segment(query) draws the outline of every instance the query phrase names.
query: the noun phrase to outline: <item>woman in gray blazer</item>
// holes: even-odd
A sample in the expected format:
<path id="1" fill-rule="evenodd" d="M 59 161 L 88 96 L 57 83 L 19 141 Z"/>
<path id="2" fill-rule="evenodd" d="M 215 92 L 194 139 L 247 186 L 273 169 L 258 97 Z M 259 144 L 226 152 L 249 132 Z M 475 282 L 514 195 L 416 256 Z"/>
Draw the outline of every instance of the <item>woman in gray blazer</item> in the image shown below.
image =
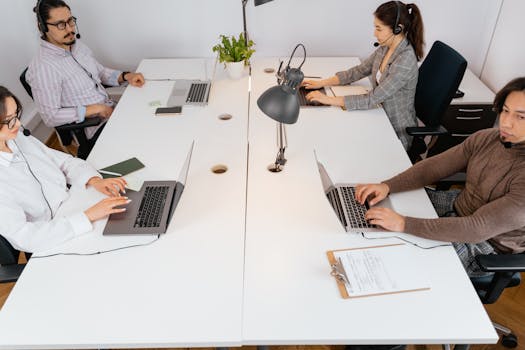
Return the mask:
<path id="1" fill-rule="evenodd" d="M 374 45 L 380 47 L 359 65 L 345 71 L 338 72 L 335 76 L 321 80 L 306 80 L 302 83 L 306 89 L 317 89 L 325 86 L 346 85 L 368 76 L 371 81 L 373 89 L 366 94 L 345 96 L 328 96 L 318 91 L 312 91 L 306 96 L 310 100 L 315 101 L 328 105 L 341 106 L 347 110 L 368 109 L 381 105 L 389 118 L 396 133 L 406 150 L 411 145 L 411 138 L 406 132 L 404 128 L 417 125 L 414 104 L 415 91 L 418 77 L 418 70 L 417 61 L 422 58 L 424 42 L 422 17 L 418 7 L 414 4 L 405 4 L 399 1 L 389 1 L 379 6 L 374 13 L 374 35 L 378 41 Z"/>

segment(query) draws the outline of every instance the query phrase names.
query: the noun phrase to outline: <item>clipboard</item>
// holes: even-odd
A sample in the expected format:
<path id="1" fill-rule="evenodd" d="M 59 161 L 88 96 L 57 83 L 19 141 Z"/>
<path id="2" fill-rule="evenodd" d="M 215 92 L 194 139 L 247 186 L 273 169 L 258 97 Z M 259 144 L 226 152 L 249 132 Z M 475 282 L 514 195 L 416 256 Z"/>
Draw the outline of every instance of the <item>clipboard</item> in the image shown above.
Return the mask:
<path id="1" fill-rule="evenodd" d="M 326 252 L 328 260 L 330 264 L 331 270 L 330 274 L 335 278 L 338 289 L 342 298 L 347 299 L 394 294 L 430 290 L 430 286 L 425 282 L 421 281 L 421 286 L 419 287 L 401 288 L 401 289 L 379 292 L 361 293 L 354 295 L 348 292 L 348 286 L 352 283 L 351 278 L 345 269 L 344 264 L 341 259 L 336 256 L 339 252 L 363 251 L 382 248 L 396 247 L 405 246 L 405 243 L 398 243 L 396 244 L 392 244 L 372 246 L 353 248 L 334 250 L 328 251 Z M 409 271 L 405 273 L 411 273 Z"/>

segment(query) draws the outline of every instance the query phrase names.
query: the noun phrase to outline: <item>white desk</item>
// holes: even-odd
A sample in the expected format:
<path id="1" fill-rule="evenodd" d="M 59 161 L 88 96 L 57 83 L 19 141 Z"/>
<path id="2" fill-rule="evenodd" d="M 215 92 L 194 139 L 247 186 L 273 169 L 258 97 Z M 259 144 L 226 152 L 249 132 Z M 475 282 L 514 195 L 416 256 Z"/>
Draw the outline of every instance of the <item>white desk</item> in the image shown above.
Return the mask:
<path id="1" fill-rule="evenodd" d="M 449 247 L 425 251 L 413 247 L 410 258 L 425 263 L 432 286 L 431 291 L 352 300 L 340 299 L 325 256 L 326 250 L 376 244 L 344 232 L 324 197 L 313 154 L 314 148 L 334 181 L 379 181 L 404 169 L 410 164 L 383 111 L 348 112 L 332 107 L 302 111 L 298 124 L 288 127 L 287 164 L 283 173 L 271 174 L 265 168 L 276 159 L 275 123 L 256 108 L 256 100 L 262 91 L 275 83 L 275 77 L 261 72 L 264 67 L 277 67 L 275 59 L 256 59 L 253 63 L 253 83 L 248 107 L 247 77 L 237 81 L 226 80 L 219 66 L 209 107 L 186 108 L 181 117 L 155 118 L 148 103 L 155 100 L 166 101 L 174 83 L 167 81 L 150 81 L 141 89 L 128 87 L 89 160 L 98 168 L 134 156 L 145 162 L 144 176 L 149 179 L 173 179 L 179 171 L 191 139 L 196 141 L 187 187 L 168 232 L 161 240 L 148 246 L 88 257 L 63 256 L 31 260 L 0 313 L 0 348 L 48 348 L 232 346 L 256 344 L 488 343 L 497 341 L 496 335 L 453 250 Z M 204 64 L 201 60 L 147 60 L 137 69 L 156 79 L 180 77 L 179 66 L 191 72 Z M 60 247 L 67 250 L 104 249 L 135 242 L 141 239 L 101 237 L 103 223 L 98 223 L 95 233 Z M 407 215 L 435 216 L 425 193 L 421 190 L 392 196 L 396 208 Z M 304 67 L 305 75 L 324 76 L 356 64 L 356 60 L 345 58 L 309 58 Z M 209 168 L 219 163 L 228 165 L 229 171 L 222 175 L 212 175 Z M 75 202 L 96 201 L 96 194 L 89 192 Z M 225 122 L 216 119 L 222 113 L 233 114 L 233 120 Z M 412 238 L 422 244 L 432 243 Z"/>
<path id="2" fill-rule="evenodd" d="M 328 250 L 375 245 L 400 241 L 390 240 L 368 241 L 354 234 L 346 234 L 325 198 L 312 150 L 316 149 L 319 160 L 323 163 L 334 182 L 375 182 L 389 177 L 409 166 L 409 160 L 382 109 L 346 112 L 334 107 L 321 109 L 302 109 L 298 123 L 287 127 L 289 146 L 286 153 L 288 161 L 283 172 L 274 175 L 264 168 L 273 161 L 276 153 L 274 121 L 263 115 L 256 105 L 257 97 L 267 88 L 275 84 L 274 78 L 262 72 L 265 67 L 276 67 L 275 60 L 259 59 L 252 63 L 252 97 L 250 103 L 250 148 L 246 235 L 243 322 L 243 344 L 386 344 L 441 343 L 491 343 L 497 340 L 494 330 L 453 249 L 449 246 L 425 251 L 414 247 L 406 258 L 424 264 L 431 286 L 430 291 L 345 300 L 340 297 L 325 254 Z M 391 196 L 394 207 L 404 214 L 431 217 L 436 215 L 423 190 Z M 319 75 L 327 77 L 354 64 L 343 58 L 308 59 L 304 69 L 305 75 Z M 424 240 L 411 237 L 412 241 L 427 244 Z"/>
<path id="3" fill-rule="evenodd" d="M 31 259 L 0 313 L 0 346 L 7 349 L 22 348 L 86 348 L 239 346 L 241 342 L 246 166 L 247 156 L 246 143 L 248 100 L 248 77 L 235 81 L 227 80 L 220 65 L 208 107 L 184 108 L 183 115 L 175 117 L 154 117 L 155 107 L 149 107 L 149 101 L 157 100 L 166 101 L 173 85 L 170 81 L 148 81 L 144 87 L 127 89 L 88 160 L 98 168 L 135 156 L 147 165 L 140 175 L 147 179 L 177 179 L 191 140 L 196 140 L 186 188 L 167 233 L 150 246 L 130 249 L 94 256 L 63 256 L 41 259 Z M 102 222 L 90 236 L 70 242 L 64 250 L 76 250 L 75 245 L 92 247 L 96 250 L 135 243 L 138 239 L 117 237 L 101 237 Z M 179 60 L 144 61 L 138 69 L 147 75 L 179 70 Z M 212 174 L 209 168 L 219 163 L 227 165 L 230 171 L 221 175 Z M 229 122 L 216 119 L 220 113 L 229 113 L 234 116 Z M 202 70 L 202 60 L 193 60 Z M 188 60 L 182 60 L 181 66 L 186 68 Z"/>

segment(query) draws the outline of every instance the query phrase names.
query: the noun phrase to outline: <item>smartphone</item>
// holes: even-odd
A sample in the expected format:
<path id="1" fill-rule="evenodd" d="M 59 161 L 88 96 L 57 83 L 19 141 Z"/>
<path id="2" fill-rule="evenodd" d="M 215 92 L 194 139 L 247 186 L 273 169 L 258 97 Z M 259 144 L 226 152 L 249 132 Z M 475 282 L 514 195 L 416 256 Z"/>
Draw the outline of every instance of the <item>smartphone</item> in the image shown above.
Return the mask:
<path id="1" fill-rule="evenodd" d="M 172 107 L 160 107 L 156 109 L 155 114 L 156 116 L 160 116 L 177 115 L 182 113 L 182 106 L 174 106 Z"/>

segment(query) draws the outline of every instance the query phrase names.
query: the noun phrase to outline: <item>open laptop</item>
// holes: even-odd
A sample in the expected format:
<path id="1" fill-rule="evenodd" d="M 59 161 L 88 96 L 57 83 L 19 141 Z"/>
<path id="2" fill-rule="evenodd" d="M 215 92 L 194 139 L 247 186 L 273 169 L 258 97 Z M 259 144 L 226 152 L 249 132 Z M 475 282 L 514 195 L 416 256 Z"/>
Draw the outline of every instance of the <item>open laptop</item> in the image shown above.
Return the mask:
<path id="1" fill-rule="evenodd" d="M 173 89 L 167 103 L 167 107 L 176 106 L 191 105 L 204 106 L 208 104 L 210 92 L 214 81 L 217 63 L 217 58 L 214 64 L 212 76 L 211 80 L 176 79 Z M 205 68 L 206 70 L 206 63 Z"/>
<path id="2" fill-rule="evenodd" d="M 127 197 L 132 200 L 127 206 L 125 212 L 110 215 L 107 223 L 103 232 L 104 235 L 153 234 L 155 235 L 165 233 L 182 195 L 186 182 L 193 149 L 193 142 L 179 176 L 179 181 L 145 181 L 139 192 L 128 190 L 126 193 Z"/>
<path id="3" fill-rule="evenodd" d="M 364 206 L 355 200 L 355 188 L 356 184 L 333 184 L 324 167 L 320 162 L 317 162 L 324 190 L 328 200 L 340 221 L 347 232 L 376 232 L 385 230 L 375 225 L 369 224 L 365 218 L 365 213 L 370 208 L 366 201 Z M 392 208 L 390 200 L 388 197 L 375 206 L 382 207 Z"/>

